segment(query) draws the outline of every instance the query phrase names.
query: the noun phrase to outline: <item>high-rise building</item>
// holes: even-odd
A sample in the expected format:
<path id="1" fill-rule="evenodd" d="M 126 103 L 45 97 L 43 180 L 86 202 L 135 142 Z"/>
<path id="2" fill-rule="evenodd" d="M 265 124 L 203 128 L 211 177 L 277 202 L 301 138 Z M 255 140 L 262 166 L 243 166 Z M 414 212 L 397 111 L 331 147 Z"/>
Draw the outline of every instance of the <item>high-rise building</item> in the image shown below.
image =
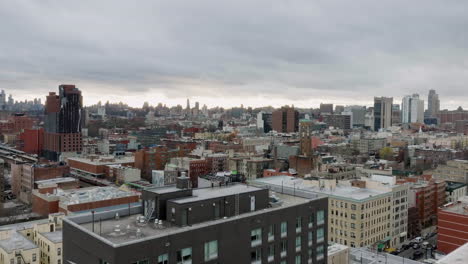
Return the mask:
<path id="1" fill-rule="evenodd" d="M 81 91 L 73 85 L 60 85 L 58 95 L 54 92 L 49 93 L 47 97 L 45 109 L 44 132 L 44 155 L 47 159 L 55 161 L 59 160 L 60 156 L 66 153 L 78 153 L 82 151 L 82 135 L 81 137 L 82 124 L 84 120 L 82 113 L 82 98 Z"/>
<path id="2" fill-rule="evenodd" d="M 255 187 L 251 185 L 233 184 L 221 187 L 189 189 L 187 177 L 178 177 L 176 186 L 162 187 L 142 190 L 142 205 L 116 209 L 112 211 L 94 212 L 65 218 L 63 222 L 64 263 L 110 263 L 115 264 L 126 263 L 256 263 L 311 263 L 318 264 L 327 263 L 328 224 L 327 217 L 327 199 L 322 195 L 295 191 L 291 188 L 272 187 L 268 189 Z"/>
<path id="3" fill-rule="evenodd" d="M 260 132 L 265 133 L 267 133 L 271 131 L 272 129 L 272 114 L 270 113 L 266 113 L 262 111 L 260 111 L 257 115 L 257 128 Z"/>
<path id="4" fill-rule="evenodd" d="M 276 110 L 272 113 L 272 124 L 273 130 L 274 130 L 280 133 L 291 133 L 296 132 L 298 131 L 299 123 L 299 115 L 298 111 L 294 109 L 294 107 L 285 106 L 280 109 Z"/>
<path id="5" fill-rule="evenodd" d="M 374 97 L 374 130 L 377 131 L 380 129 L 383 129 L 388 128 L 392 126 L 392 111 L 393 99 L 391 96 L 390 98 L 384 97 Z"/>
<path id="6" fill-rule="evenodd" d="M 424 123 L 424 100 L 419 99 L 419 95 L 417 94 L 414 94 L 410 96 L 410 95 L 403 97 L 402 104 L 402 123 Z"/>
<path id="7" fill-rule="evenodd" d="M 321 114 L 325 113 L 332 114 L 333 112 L 333 104 L 325 104 L 321 103 L 320 106 L 320 112 Z"/>
<path id="8" fill-rule="evenodd" d="M 299 124 L 300 144 L 300 154 L 306 156 L 310 156 L 312 153 L 312 136 L 313 124 L 311 120 L 301 120 Z"/>
<path id="9" fill-rule="evenodd" d="M 428 113 L 429 117 L 436 117 L 440 110 L 440 102 L 439 97 L 435 90 L 430 90 L 428 96 Z"/>

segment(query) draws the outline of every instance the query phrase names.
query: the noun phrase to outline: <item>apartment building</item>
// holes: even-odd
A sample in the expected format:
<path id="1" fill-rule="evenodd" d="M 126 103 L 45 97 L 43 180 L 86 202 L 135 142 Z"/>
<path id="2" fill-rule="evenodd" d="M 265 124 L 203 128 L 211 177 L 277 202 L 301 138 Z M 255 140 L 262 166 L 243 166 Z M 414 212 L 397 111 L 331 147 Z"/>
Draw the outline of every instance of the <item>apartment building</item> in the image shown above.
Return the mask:
<path id="1" fill-rule="evenodd" d="M 75 216 L 64 219 L 64 259 L 69 263 L 104 263 L 121 264 L 136 263 L 140 264 L 159 263 L 254 263 L 315 263 L 319 264 L 327 262 L 327 198 L 319 195 L 309 194 L 304 197 L 290 190 L 270 190 L 243 184 L 209 188 L 189 189 L 188 177 L 179 177 L 176 186 L 148 189 L 143 191 L 141 205 L 127 209 Z M 92 219 L 100 219 L 98 223 Z"/>
<path id="2" fill-rule="evenodd" d="M 448 204 L 440 208 L 438 212 L 438 239 L 437 243 L 438 247 L 438 250 L 447 254 L 468 243 L 468 195 L 460 201 L 453 203 Z"/>
<path id="3" fill-rule="evenodd" d="M 457 182 L 468 184 L 468 160 L 449 160 L 446 165 L 439 165 L 435 170 L 433 174 L 434 177 L 438 179 Z"/>
<path id="4" fill-rule="evenodd" d="M 25 263 L 32 264 L 63 264 L 62 226 L 63 214 L 52 214 L 46 219 L 4 226 L 0 227 L 0 264 L 21 264 Z"/>
<path id="5" fill-rule="evenodd" d="M 467 194 L 467 184 L 456 182 L 446 181 L 446 202 L 449 203 L 454 203 L 458 201 L 459 199 Z"/>
<path id="6" fill-rule="evenodd" d="M 275 176 L 266 178 L 258 179 L 252 183 L 263 184 L 267 186 L 281 188 L 292 188 L 297 192 L 310 192 L 328 196 L 328 227 L 329 241 L 352 247 L 359 247 L 370 246 L 383 247 L 390 246 L 393 231 L 392 224 L 392 192 L 388 191 L 358 187 L 336 184 L 336 180 L 329 180 L 321 179 L 316 181 L 284 176 Z"/>

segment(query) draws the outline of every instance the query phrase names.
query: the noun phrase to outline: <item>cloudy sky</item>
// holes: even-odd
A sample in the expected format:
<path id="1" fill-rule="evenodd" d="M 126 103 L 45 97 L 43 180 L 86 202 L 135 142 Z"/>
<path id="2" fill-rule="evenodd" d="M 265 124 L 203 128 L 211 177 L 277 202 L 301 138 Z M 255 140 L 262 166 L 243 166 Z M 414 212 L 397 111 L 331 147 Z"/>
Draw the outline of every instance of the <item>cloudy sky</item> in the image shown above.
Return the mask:
<path id="1" fill-rule="evenodd" d="M 83 92 L 86 104 L 93 104 L 100 100 L 123 101 L 135 106 L 141 106 L 145 100 L 151 103 L 184 104 L 187 97 L 202 104 L 230 106 L 243 104 L 255 106 L 292 104 L 303 107 L 315 107 L 321 102 L 340 104 L 370 104 L 375 96 L 393 96 L 397 102 L 405 94 L 418 93 L 426 99 L 429 89 L 436 89 L 440 96 L 442 108 L 468 107 L 468 0 L 396 0 L 386 1 L 364 0 L 277 0 L 212 0 L 120 1 L 116 0 L 42 1 L 16 0 L 0 2 L 0 87 L 20 99 L 43 97 L 62 83 L 75 83 Z"/>

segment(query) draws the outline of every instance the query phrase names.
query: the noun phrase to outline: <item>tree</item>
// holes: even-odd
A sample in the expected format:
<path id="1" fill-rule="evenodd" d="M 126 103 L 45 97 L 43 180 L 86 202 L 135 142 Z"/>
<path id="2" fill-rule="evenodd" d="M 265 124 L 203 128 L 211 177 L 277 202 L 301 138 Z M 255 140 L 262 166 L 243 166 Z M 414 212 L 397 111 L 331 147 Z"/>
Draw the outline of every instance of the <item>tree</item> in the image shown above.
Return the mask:
<path id="1" fill-rule="evenodd" d="M 379 152 L 379 155 L 381 159 L 390 160 L 393 158 L 394 153 L 392 148 L 388 147 L 386 147 L 382 148 Z"/>

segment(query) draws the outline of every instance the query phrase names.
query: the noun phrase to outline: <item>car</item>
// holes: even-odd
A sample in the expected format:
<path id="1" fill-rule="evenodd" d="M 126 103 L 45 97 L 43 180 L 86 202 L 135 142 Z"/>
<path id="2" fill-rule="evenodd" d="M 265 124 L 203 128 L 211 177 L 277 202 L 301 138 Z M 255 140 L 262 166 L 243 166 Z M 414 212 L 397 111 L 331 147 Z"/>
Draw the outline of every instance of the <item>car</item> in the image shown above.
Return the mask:
<path id="1" fill-rule="evenodd" d="M 413 260 L 421 258 L 423 256 L 423 252 L 420 250 L 418 250 L 414 252 L 413 255 Z"/>
<path id="2" fill-rule="evenodd" d="M 417 237 L 413 240 L 418 243 L 424 242 L 422 241 L 425 240 L 421 237 Z"/>
<path id="3" fill-rule="evenodd" d="M 408 244 L 403 244 L 401 248 L 401 250 L 406 250 L 412 247 Z"/>
<path id="4" fill-rule="evenodd" d="M 416 243 L 413 245 L 413 249 L 419 249 L 420 247 L 421 246 L 417 243 Z"/>
<path id="5" fill-rule="evenodd" d="M 397 255 L 401 253 L 401 250 L 398 249 L 394 251 L 389 254 L 396 255 Z"/>

